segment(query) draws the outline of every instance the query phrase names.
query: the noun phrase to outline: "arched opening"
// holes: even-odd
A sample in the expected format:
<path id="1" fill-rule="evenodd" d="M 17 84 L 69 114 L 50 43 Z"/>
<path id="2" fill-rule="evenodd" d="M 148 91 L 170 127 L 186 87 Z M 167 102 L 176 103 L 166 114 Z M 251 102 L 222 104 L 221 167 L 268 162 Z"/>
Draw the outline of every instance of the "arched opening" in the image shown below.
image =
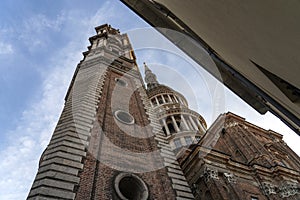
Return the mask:
<path id="1" fill-rule="evenodd" d="M 161 96 L 157 96 L 157 97 L 159 104 L 163 104 L 164 103 L 162 97 Z"/>
<path id="2" fill-rule="evenodd" d="M 176 123 L 179 129 L 181 130 L 181 122 L 177 120 L 176 119 Z"/>
<path id="3" fill-rule="evenodd" d="M 162 127 L 162 129 L 165 135 L 167 136 L 167 133 L 165 127 Z"/>
<path id="4" fill-rule="evenodd" d="M 151 101 L 153 105 L 153 106 L 157 106 L 157 103 L 155 98 L 152 98 Z"/>
<path id="5" fill-rule="evenodd" d="M 173 103 L 176 103 L 176 100 L 174 96 L 172 95 L 170 95 L 170 99 L 171 98 Z"/>
<path id="6" fill-rule="evenodd" d="M 173 122 L 168 122 L 170 123 L 167 123 L 168 128 L 170 132 L 171 133 L 175 133 L 176 131 L 172 123 Z"/>
<path id="7" fill-rule="evenodd" d="M 166 103 L 169 103 L 170 101 L 167 95 L 163 95 L 164 98 Z"/>

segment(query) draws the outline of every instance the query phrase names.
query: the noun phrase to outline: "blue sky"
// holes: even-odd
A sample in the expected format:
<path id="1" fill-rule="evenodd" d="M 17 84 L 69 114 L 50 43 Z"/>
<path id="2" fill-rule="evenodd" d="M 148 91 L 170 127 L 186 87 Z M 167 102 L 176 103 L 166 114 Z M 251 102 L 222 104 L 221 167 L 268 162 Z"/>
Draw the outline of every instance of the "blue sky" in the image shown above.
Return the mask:
<path id="1" fill-rule="evenodd" d="M 46 0 L 42 1 L 34 0 L 2 0 L 0 8 L 0 129 L 0 170 L 0 199 L 25 199 L 28 193 L 37 170 L 39 157 L 48 143 L 62 109 L 66 92 L 76 66 L 82 58 L 82 53 L 89 44 L 88 38 L 95 34 L 94 27 L 102 24 L 108 23 L 124 32 L 128 32 L 137 55 L 139 67 L 145 60 L 161 82 L 172 87 L 182 93 L 188 98 L 191 108 L 200 112 L 210 125 L 215 119 L 216 115 L 229 110 L 243 116 L 249 121 L 266 129 L 272 129 L 284 135 L 286 142 L 299 154 L 299 138 L 279 120 L 272 115 L 261 116 L 222 86 L 203 70 L 155 31 L 119 1 L 83 0 Z M 222 96 L 221 102 L 217 99 Z"/>

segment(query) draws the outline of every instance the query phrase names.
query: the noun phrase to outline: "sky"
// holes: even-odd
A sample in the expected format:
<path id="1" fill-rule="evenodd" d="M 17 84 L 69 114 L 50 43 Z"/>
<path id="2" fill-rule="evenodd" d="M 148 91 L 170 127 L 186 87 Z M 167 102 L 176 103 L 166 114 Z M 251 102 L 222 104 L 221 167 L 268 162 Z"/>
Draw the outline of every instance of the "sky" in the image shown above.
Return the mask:
<path id="1" fill-rule="evenodd" d="M 140 66 L 145 61 L 157 76 L 160 82 L 173 88 L 181 93 L 188 99 L 190 107 L 201 114 L 210 126 L 220 113 L 231 111 L 245 118 L 250 122 L 266 129 L 271 129 L 284 135 L 284 141 L 300 156 L 300 150 L 297 144 L 300 142 L 299 137 L 278 119 L 269 113 L 263 116 L 259 114 L 224 87 L 184 54 L 161 36 L 146 23 L 120 2 L 116 0 L 71 0 L 25 0 L 2 0 L 0 8 L 0 146 L 0 199 L 11 200 L 25 199 L 29 191 L 37 171 L 39 157 L 48 144 L 63 107 L 65 95 L 73 74 L 78 63 L 83 58 L 82 52 L 86 51 L 89 45 L 88 38 L 95 34 L 94 27 L 107 23 L 118 29 L 123 33 L 128 32 Z"/>

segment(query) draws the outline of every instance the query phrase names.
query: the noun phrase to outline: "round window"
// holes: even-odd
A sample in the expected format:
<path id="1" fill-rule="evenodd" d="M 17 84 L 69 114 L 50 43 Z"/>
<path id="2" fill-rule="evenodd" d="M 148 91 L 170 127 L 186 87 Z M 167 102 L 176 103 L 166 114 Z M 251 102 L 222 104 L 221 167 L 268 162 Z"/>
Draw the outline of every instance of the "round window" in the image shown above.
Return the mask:
<path id="1" fill-rule="evenodd" d="M 128 124 L 132 124 L 134 123 L 134 119 L 132 115 L 127 112 L 120 110 L 119 110 L 115 112 L 115 116 L 117 119 L 123 123 Z"/>
<path id="2" fill-rule="evenodd" d="M 125 173 L 121 173 L 116 177 L 115 182 L 115 188 L 116 192 L 120 199 L 125 200 L 147 200 L 149 195 L 148 189 L 146 185 L 142 179 L 136 175 L 135 174 Z"/>

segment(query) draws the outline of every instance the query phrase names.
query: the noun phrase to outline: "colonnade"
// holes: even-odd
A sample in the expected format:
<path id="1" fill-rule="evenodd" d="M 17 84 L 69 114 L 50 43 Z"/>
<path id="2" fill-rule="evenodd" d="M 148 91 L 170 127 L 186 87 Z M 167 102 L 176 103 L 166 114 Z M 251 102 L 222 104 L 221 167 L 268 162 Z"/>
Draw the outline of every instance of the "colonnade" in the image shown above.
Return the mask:
<path id="1" fill-rule="evenodd" d="M 200 131 L 204 134 L 205 130 L 203 126 L 200 122 L 195 116 L 189 115 L 178 114 L 176 115 L 171 115 L 161 119 L 161 123 L 163 127 L 163 129 L 166 135 L 170 135 L 174 133 L 178 133 L 184 131 Z"/>
<path id="2" fill-rule="evenodd" d="M 185 102 L 180 98 L 172 94 L 161 94 L 157 95 L 151 98 L 151 103 L 152 107 L 154 107 L 162 104 L 171 103 L 179 103 L 183 105 L 187 106 Z"/>

